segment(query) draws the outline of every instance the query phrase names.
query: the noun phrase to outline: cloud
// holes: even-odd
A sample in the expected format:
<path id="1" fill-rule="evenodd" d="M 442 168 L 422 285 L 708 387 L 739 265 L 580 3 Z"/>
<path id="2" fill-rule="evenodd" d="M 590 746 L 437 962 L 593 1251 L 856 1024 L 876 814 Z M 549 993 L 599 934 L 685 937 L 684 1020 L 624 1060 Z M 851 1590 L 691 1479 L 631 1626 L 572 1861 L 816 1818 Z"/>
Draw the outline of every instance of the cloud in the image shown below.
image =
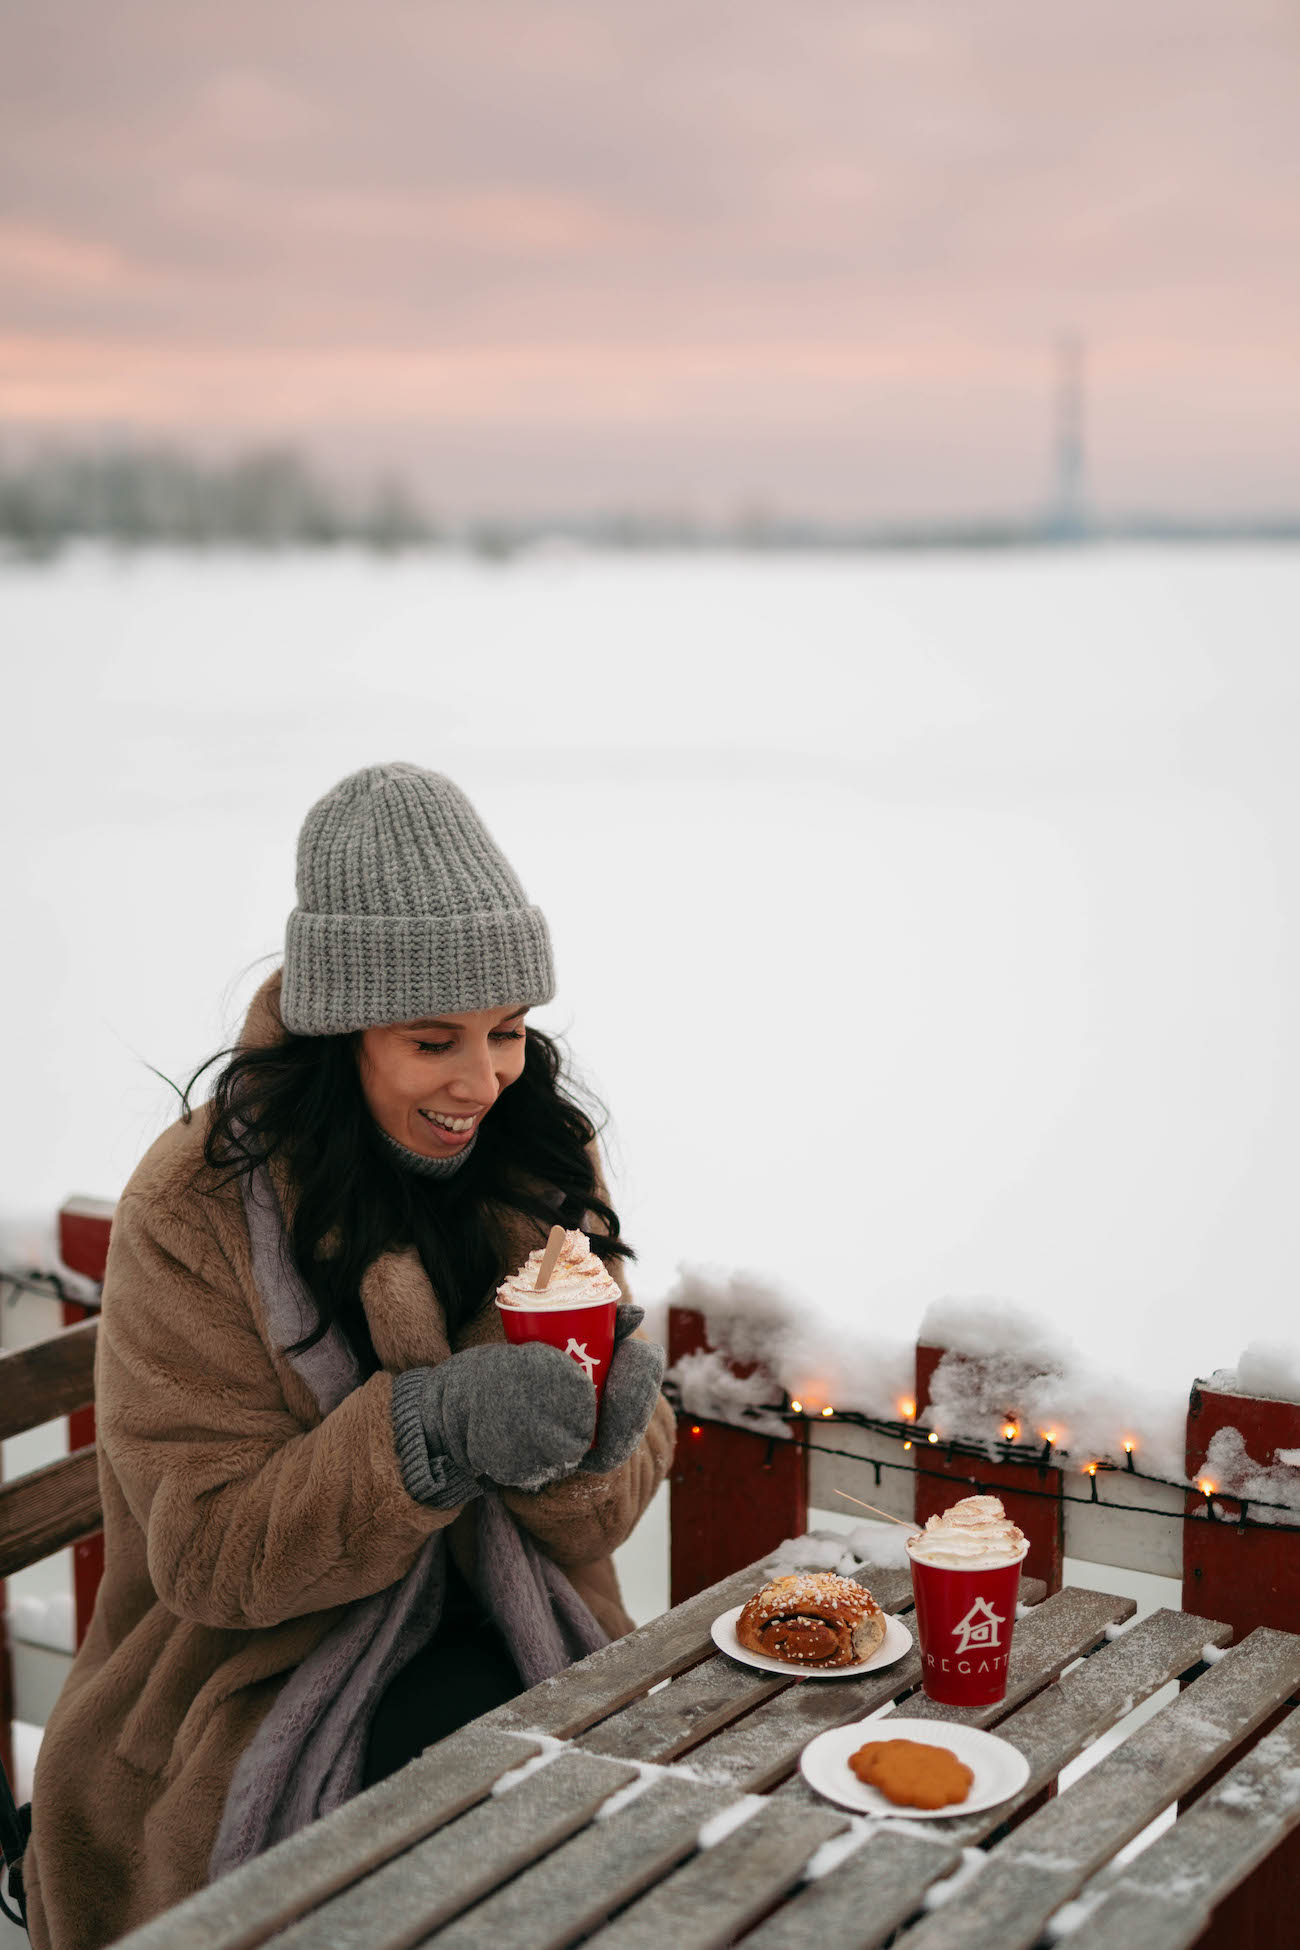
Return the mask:
<path id="1" fill-rule="evenodd" d="M 121 288 L 133 275 L 132 268 L 119 250 L 92 237 L 78 237 L 38 225 L 0 219 L 0 285 L 18 286 L 32 292 L 80 298 Z"/>
<path id="2" fill-rule="evenodd" d="M 949 403 L 958 382 L 994 401 L 1014 366 L 1023 392 L 1045 385 L 1046 347 L 1064 325 L 1090 337 L 1096 375 L 1135 379 L 1154 345 L 1171 350 L 1164 375 L 1189 374 L 1186 409 L 1250 376 L 1274 392 L 1273 421 L 1248 420 L 1263 483 L 1274 479 L 1300 393 L 1300 119 L 1294 115 L 1300 28 L 1281 0 L 1098 1 L 1086 10 L 1034 7 L 1026 0 L 753 1 L 702 8 L 692 0 L 562 0 L 543 9 L 526 0 L 320 0 L 310 16 L 240 0 L 202 11 L 154 0 L 68 0 L 58 11 L 22 9 L 8 25 L 0 119 L 0 171 L 12 206 L 0 236 L 10 330 L 30 346 L 17 387 L 32 413 L 67 420 L 114 396 L 149 423 L 206 424 L 238 395 L 250 416 L 340 424 L 369 389 L 377 425 L 404 388 L 431 425 L 445 421 L 441 373 L 456 373 L 450 412 L 496 424 L 513 413 L 579 439 L 604 414 L 611 428 L 666 414 L 688 455 L 743 403 L 757 430 L 823 424 L 822 396 L 873 413 L 872 375 L 886 370 L 918 414 L 942 398 L 955 451 L 981 431 L 981 413 Z M 1132 446 L 1153 435 L 1133 394 Z"/>

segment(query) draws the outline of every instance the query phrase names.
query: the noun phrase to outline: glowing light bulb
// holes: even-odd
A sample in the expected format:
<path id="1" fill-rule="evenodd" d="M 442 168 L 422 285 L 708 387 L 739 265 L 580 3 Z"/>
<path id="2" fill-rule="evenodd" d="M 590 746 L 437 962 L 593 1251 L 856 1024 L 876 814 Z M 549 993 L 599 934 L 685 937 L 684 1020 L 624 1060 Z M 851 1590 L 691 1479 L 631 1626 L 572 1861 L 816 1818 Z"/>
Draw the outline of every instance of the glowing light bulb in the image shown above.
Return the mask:
<path id="1" fill-rule="evenodd" d="M 702 1429 L 700 1425 L 692 1425 L 690 1433 L 693 1437 L 699 1437 L 702 1433 Z"/>
<path id="2" fill-rule="evenodd" d="M 833 1417 L 834 1412 L 833 1407 L 829 1405 L 822 1408 L 821 1414 L 825 1418 Z"/>
<path id="3" fill-rule="evenodd" d="M 1202 1494 L 1208 1497 L 1214 1493 L 1217 1486 L 1210 1478 L 1206 1477 L 1198 1480 L 1198 1487 Z"/>
<path id="4" fill-rule="evenodd" d="M 796 1414 L 802 1413 L 802 1403 L 797 1400 L 792 1400 L 791 1405 L 792 1412 Z"/>
<path id="5" fill-rule="evenodd" d="M 931 1431 L 928 1435 L 928 1442 L 931 1444 L 937 1444 L 939 1440 L 937 1432 Z"/>
<path id="6" fill-rule="evenodd" d="M 903 1441 L 903 1449 L 907 1451 L 912 1449 L 913 1445 L 912 1440 L 908 1439 Z"/>
<path id="7" fill-rule="evenodd" d="M 1014 1422 L 1009 1421 L 1002 1426 L 1002 1435 L 1005 1440 L 1014 1440 L 1018 1435 L 1018 1427 Z"/>
<path id="8" fill-rule="evenodd" d="M 1126 1439 L 1123 1444 L 1124 1452 L 1128 1455 L 1132 1455 L 1134 1451 L 1135 1445 L 1132 1440 Z"/>
<path id="9" fill-rule="evenodd" d="M 1092 1462 L 1087 1465 L 1085 1471 L 1091 1477 L 1096 1477 L 1098 1466 L 1096 1462 Z"/>
<path id="10" fill-rule="evenodd" d="M 916 1402 L 908 1398 L 904 1398 L 898 1403 L 903 1420 L 914 1420 L 916 1413 Z"/>
<path id="11" fill-rule="evenodd" d="M 1050 1445 L 1054 1445 L 1057 1440 L 1057 1435 L 1055 1431 L 1042 1431 L 1043 1439 Z"/>

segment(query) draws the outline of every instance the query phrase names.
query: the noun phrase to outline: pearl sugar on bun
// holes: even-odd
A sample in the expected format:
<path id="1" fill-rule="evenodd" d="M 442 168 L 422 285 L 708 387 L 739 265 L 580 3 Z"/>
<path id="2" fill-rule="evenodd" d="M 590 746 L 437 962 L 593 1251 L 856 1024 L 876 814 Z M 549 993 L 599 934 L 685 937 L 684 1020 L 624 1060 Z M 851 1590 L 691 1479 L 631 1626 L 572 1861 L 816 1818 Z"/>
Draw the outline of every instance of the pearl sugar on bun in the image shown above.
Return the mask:
<path id="1" fill-rule="evenodd" d="M 878 1649 L 886 1633 L 885 1615 L 868 1590 L 856 1582 L 825 1572 L 800 1572 L 774 1579 L 751 1598 L 741 1610 L 734 1629 L 742 1647 L 797 1666 L 832 1668 L 860 1663 Z"/>

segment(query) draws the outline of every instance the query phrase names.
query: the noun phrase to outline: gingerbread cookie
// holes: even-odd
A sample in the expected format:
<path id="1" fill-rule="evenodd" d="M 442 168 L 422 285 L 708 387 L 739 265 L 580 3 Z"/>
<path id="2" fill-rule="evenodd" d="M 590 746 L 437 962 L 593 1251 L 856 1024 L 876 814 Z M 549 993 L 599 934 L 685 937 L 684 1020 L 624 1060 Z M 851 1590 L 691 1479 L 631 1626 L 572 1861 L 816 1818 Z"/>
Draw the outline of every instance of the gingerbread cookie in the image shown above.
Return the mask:
<path id="1" fill-rule="evenodd" d="M 869 1742 L 849 1756 L 849 1764 L 855 1775 L 897 1805 L 934 1809 L 965 1801 L 974 1778 L 973 1771 L 948 1749 L 906 1739 Z"/>

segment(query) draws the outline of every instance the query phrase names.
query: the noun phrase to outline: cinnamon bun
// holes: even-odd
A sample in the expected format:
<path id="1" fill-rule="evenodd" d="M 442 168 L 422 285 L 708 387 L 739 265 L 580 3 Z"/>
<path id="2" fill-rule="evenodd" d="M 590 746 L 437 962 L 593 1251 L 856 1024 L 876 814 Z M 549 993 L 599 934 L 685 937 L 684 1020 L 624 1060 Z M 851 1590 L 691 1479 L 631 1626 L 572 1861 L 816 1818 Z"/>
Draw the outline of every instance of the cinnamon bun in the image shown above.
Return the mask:
<path id="1" fill-rule="evenodd" d="M 738 1641 L 744 1648 L 798 1666 L 830 1668 L 854 1665 L 870 1657 L 884 1641 L 887 1617 L 864 1586 L 827 1572 L 802 1572 L 777 1578 L 754 1595 L 740 1611 L 735 1628 Z"/>

